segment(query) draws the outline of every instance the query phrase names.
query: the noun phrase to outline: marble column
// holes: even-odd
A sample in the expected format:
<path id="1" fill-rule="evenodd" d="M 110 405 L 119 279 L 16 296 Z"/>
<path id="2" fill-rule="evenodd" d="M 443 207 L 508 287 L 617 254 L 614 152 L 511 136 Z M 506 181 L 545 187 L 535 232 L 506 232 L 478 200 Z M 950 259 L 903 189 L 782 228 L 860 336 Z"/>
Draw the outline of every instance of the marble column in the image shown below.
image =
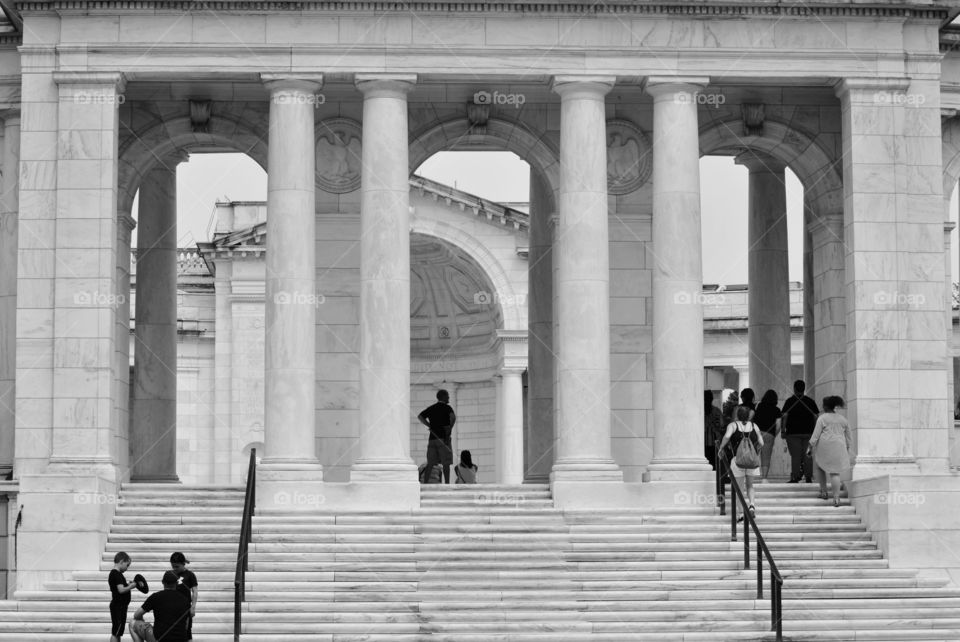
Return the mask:
<path id="1" fill-rule="evenodd" d="M 954 409 L 956 402 L 954 394 L 955 381 L 953 363 L 953 326 L 952 321 L 953 315 L 952 274 L 951 255 L 952 257 L 951 241 L 952 233 L 958 224 L 951 221 L 945 221 L 944 226 L 945 307 L 946 332 L 947 378 L 947 398 L 951 401 L 948 411 L 948 425 L 949 463 L 951 467 L 957 465 L 960 455 L 957 444 L 954 422 Z"/>
<path id="2" fill-rule="evenodd" d="M 803 282 L 802 286 L 803 308 L 803 343 L 804 357 L 803 380 L 812 388 L 816 380 L 815 361 L 814 302 L 814 268 L 812 235 L 810 229 L 812 214 L 805 200 L 804 205 L 803 243 Z M 787 394 L 792 394 L 792 384 Z"/>
<path id="3" fill-rule="evenodd" d="M 360 355 L 360 455 L 351 470 L 351 481 L 417 481 L 416 467 L 410 456 L 410 332 L 409 175 L 407 95 L 415 86 L 416 77 L 411 75 L 357 74 L 356 84 L 363 96 L 361 204 Z"/>
<path id="4" fill-rule="evenodd" d="M 265 316 L 264 451 L 262 465 L 266 472 L 264 482 L 322 482 L 322 468 L 316 455 L 315 415 L 316 375 L 316 307 L 320 300 L 316 292 L 315 249 L 315 98 L 323 78 L 264 74 L 262 79 L 270 93 L 269 121 L 267 229 L 266 241 Z M 268 502 L 291 501 L 285 490 L 271 487 L 276 493 L 266 498 Z"/>
<path id="5" fill-rule="evenodd" d="M 2 189 L 0 196 L 0 479 L 4 479 L 13 472 L 15 441 L 15 419 L 16 337 L 17 256 L 18 245 L 17 222 L 19 205 L 18 190 L 20 141 L 20 111 L 10 111 L 3 114 Z"/>
<path id="6" fill-rule="evenodd" d="M 114 383 L 114 421 L 117 464 L 122 471 L 129 471 L 131 450 L 130 446 L 131 410 L 130 352 L 131 272 L 131 237 L 137 221 L 126 210 L 118 213 L 116 263 L 117 292 L 125 294 L 118 298 L 118 307 L 115 322 L 114 356 L 115 360 Z"/>
<path id="7" fill-rule="evenodd" d="M 177 336 L 177 209 L 176 168 L 182 157 L 165 157 L 145 175 L 140 186 L 137 241 L 135 323 L 133 401 L 130 440 L 131 481 L 146 482 L 178 482 L 176 462 Z"/>
<path id="8" fill-rule="evenodd" d="M 708 81 L 702 78 L 649 77 L 645 89 L 654 99 L 653 128 L 653 205 L 652 228 L 653 290 L 653 408 L 654 432 L 653 456 L 644 479 L 706 482 L 712 474 L 703 454 L 703 412 L 700 404 L 675 402 L 679 399 L 701 399 L 703 394 L 703 339 L 701 235 L 697 93 Z"/>
<path id="9" fill-rule="evenodd" d="M 747 167 L 749 172 L 748 203 L 748 347 L 751 376 L 758 403 L 767 389 L 773 389 L 781 400 L 792 392 L 787 221 L 786 214 L 785 163 L 767 154 L 749 151 L 737 156 L 736 162 Z"/>
<path id="10" fill-rule="evenodd" d="M 511 484 L 521 484 L 524 480 L 524 442 L 523 438 L 524 420 L 522 381 L 522 374 L 527 368 L 527 357 L 528 351 L 526 331 L 517 331 L 497 330 L 500 355 L 498 392 L 497 403 L 496 442 L 497 475 L 498 483 Z"/>
<path id="11" fill-rule="evenodd" d="M 738 376 L 738 383 L 736 389 L 738 394 L 745 388 L 751 387 L 750 370 L 748 366 L 745 365 L 733 366 Z"/>
<path id="12" fill-rule="evenodd" d="M 807 394 L 816 400 L 819 406 L 822 397 L 829 395 L 840 395 L 846 399 L 846 368 L 845 364 L 847 344 L 846 327 L 846 296 L 844 282 L 844 235 L 842 214 L 829 214 L 813 218 L 807 228 L 811 236 L 814 290 L 813 294 L 815 369 L 816 378 L 807 382 Z"/>
<path id="13" fill-rule="evenodd" d="M 623 474 L 611 457 L 608 204 L 606 148 L 605 97 L 614 84 L 611 77 L 555 77 L 552 89 L 561 96 L 560 135 L 560 187 L 556 249 L 557 267 L 556 290 L 558 327 L 555 337 L 559 355 L 558 413 L 556 417 L 557 454 L 552 473 L 552 481 L 622 481 Z"/>
<path id="14" fill-rule="evenodd" d="M 525 480 L 534 483 L 547 483 L 553 462 L 554 450 L 554 399 L 553 304 L 553 232 L 550 220 L 552 216 L 552 195 L 545 180 L 531 170 L 530 179 L 530 222 L 528 268 L 528 332 L 529 336 L 528 353 L 528 424 L 525 442 Z"/>

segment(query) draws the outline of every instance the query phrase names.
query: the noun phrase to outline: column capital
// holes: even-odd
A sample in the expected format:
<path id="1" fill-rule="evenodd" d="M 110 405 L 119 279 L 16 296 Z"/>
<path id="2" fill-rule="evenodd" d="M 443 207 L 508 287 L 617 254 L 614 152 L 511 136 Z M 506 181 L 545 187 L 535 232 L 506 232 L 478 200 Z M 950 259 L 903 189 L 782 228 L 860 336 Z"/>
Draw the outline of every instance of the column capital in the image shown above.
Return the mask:
<path id="1" fill-rule="evenodd" d="M 118 232 L 123 232 L 130 234 L 137 225 L 137 221 L 127 212 L 118 212 Z"/>
<path id="2" fill-rule="evenodd" d="M 944 221 L 944 231 L 948 236 L 957 227 L 957 223 L 947 220 L 949 221 Z"/>
<path id="3" fill-rule="evenodd" d="M 175 172 L 178 165 L 183 162 L 187 161 L 189 157 L 189 153 L 184 150 L 176 149 L 172 151 L 158 156 L 156 162 L 148 171 L 166 170 Z"/>
<path id="4" fill-rule="evenodd" d="M 11 108 L 7 109 L 0 110 L 0 117 L 3 121 L 4 125 L 8 125 L 12 121 L 16 120 L 20 120 L 21 116 L 21 110 L 18 108 Z"/>
<path id="5" fill-rule="evenodd" d="M 842 239 L 843 217 L 843 213 L 832 213 L 827 215 L 811 216 L 808 225 L 808 229 L 812 235 L 822 232 L 833 233 L 838 239 Z"/>
<path id="6" fill-rule="evenodd" d="M 783 173 L 788 164 L 769 154 L 752 150 L 747 150 L 735 156 L 735 163 L 746 167 L 751 173 L 756 172 L 764 172 L 774 174 Z"/>
<path id="7" fill-rule="evenodd" d="M 890 92 L 905 91 L 909 86 L 909 79 L 898 77 L 883 77 L 875 78 L 853 77 L 846 77 L 838 80 L 834 85 L 835 94 L 840 97 L 857 92 L 861 93 L 868 92 Z"/>
<path id="8" fill-rule="evenodd" d="M 645 80 L 643 84 L 644 91 L 654 97 L 680 93 L 694 93 L 703 89 L 710 83 L 709 77 L 695 76 L 648 76 Z"/>
<path id="9" fill-rule="evenodd" d="M 301 91 L 305 93 L 309 93 L 317 91 L 323 87 L 324 78 L 323 74 L 300 74 L 278 73 L 261 73 L 260 76 L 261 81 L 271 93 L 281 91 Z"/>
<path id="10" fill-rule="evenodd" d="M 552 77 L 551 90 L 564 98 L 580 92 L 600 98 L 604 96 L 615 86 L 616 76 L 590 75 L 560 75 Z"/>
<path id="11" fill-rule="evenodd" d="M 374 95 L 383 95 L 404 96 L 412 90 L 418 82 L 417 74 L 364 73 L 359 73 L 354 75 L 355 86 L 366 97 L 374 97 Z"/>
<path id="12" fill-rule="evenodd" d="M 506 330 L 496 329 L 498 349 L 500 359 L 498 368 L 500 373 L 515 373 L 520 374 L 527 369 L 528 351 L 528 332 L 524 330 Z"/>
<path id="13" fill-rule="evenodd" d="M 115 87 L 118 93 L 124 92 L 126 84 L 126 76 L 121 72 L 88 72 L 62 71 L 53 73 L 53 79 L 56 84 L 61 86 L 66 85 L 111 85 Z"/>

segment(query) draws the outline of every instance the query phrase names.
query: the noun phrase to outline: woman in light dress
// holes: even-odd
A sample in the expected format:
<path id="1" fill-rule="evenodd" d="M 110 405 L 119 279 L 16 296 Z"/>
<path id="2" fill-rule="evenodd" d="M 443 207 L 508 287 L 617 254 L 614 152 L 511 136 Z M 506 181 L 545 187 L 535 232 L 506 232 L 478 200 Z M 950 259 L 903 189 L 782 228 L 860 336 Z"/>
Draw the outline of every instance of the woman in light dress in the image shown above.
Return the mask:
<path id="1" fill-rule="evenodd" d="M 839 497 L 841 482 L 841 475 L 847 473 L 851 470 L 854 458 L 852 450 L 851 430 L 846 418 L 836 412 L 836 408 L 844 408 L 844 400 L 838 396 L 828 396 L 823 399 L 824 412 L 818 417 L 807 454 L 812 455 L 814 463 L 814 472 L 820 487 L 819 498 L 828 499 L 826 484 L 828 474 L 830 479 L 835 507 L 840 505 Z"/>

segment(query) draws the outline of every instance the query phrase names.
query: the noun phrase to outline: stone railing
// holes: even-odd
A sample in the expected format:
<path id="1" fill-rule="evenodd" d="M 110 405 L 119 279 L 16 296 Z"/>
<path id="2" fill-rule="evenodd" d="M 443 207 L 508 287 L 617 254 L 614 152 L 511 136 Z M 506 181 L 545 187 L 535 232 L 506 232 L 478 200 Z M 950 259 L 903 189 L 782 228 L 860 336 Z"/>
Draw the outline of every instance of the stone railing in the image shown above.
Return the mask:
<path id="1" fill-rule="evenodd" d="M 178 275 L 204 275 L 208 274 L 208 269 L 199 251 L 196 247 L 190 248 L 177 248 L 177 271 Z M 135 275 L 137 262 L 137 249 L 131 250 L 131 275 Z"/>

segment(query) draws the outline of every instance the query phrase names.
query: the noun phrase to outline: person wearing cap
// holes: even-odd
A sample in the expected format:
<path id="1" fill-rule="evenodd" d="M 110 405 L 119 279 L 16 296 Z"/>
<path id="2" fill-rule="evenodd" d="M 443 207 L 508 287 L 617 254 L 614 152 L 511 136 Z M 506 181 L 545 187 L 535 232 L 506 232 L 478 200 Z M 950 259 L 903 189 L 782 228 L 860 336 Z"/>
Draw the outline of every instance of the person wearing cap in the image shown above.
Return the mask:
<path id="1" fill-rule="evenodd" d="M 125 552 L 121 551 L 114 556 L 114 568 L 109 572 L 108 582 L 111 593 L 111 600 L 109 608 L 111 616 L 111 633 L 110 642 L 120 642 L 123 636 L 126 624 L 128 608 L 131 600 L 131 590 L 136 587 L 133 582 L 128 583 L 123 575 L 129 567 L 132 561 L 129 555 Z"/>
<path id="2" fill-rule="evenodd" d="M 192 623 L 195 616 L 198 597 L 198 582 L 195 574 L 191 571 L 186 569 L 186 565 L 190 563 L 185 557 L 182 552 L 176 552 L 171 555 L 170 561 L 173 571 L 178 578 L 176 589 L 190 601 L 190 607 L 189 618 L 187 624 L 187 640 L 192 640 Z"/>
<path id="3" fill-rule="evenodd" d="M 134 642 L 184 642 L 188 640 L 187 624 L 190 617 L 191 601 L 177 590 L 179 578 L 173 571 L 166 571 L 162 577 L 163 590 L 151 594 L 136 612 L 130 630 Z M 144 614 L 153 611 L 154 617 L 153 626 L 144 620 Z"/>

